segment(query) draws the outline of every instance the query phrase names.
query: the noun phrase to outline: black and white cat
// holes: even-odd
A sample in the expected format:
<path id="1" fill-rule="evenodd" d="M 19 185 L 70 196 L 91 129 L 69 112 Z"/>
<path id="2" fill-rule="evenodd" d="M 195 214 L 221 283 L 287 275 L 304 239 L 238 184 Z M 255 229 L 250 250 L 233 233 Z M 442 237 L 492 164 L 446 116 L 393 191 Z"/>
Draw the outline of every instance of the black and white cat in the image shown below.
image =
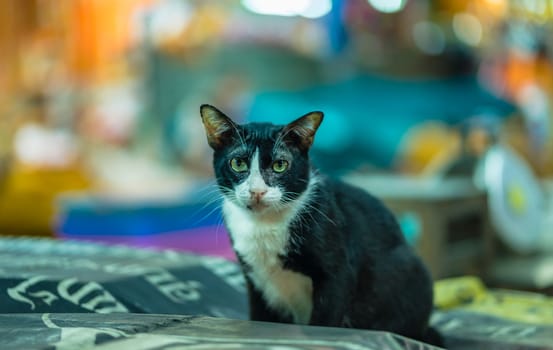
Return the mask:
<path id="1" fill-rule="evenodd" d="M 218 186 L 224 196 L 223 213 L 233 246 L 244 272 L 249 292 L 251 320 L 382 330 L 421 340 L 427 340 L 427 333 L 436 334 L 427 327 L 433 304 L 432 282 L 424 265 L 406 243 L 393 216 L 377 199 L 360 189 L 321 175 L 311 167 L 308 154 L 318 128 L 323 119 L 323 112 L 311 112 L 287 125 L 275 125 L 268 123 L 254 123 L 238 125 L 213 106 L 201 105 L 201 114 L 209 144 L 214 150 L 213 164 Z"/>

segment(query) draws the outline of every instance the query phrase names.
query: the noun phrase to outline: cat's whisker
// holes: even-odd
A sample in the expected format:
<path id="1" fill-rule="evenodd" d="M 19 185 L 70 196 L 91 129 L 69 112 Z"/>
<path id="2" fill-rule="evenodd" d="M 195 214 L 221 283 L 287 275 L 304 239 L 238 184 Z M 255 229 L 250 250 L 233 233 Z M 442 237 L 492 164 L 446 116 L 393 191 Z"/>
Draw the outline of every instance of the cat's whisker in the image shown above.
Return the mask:
<path id="1" fill-rule="evenodd" d="M 307 208 L 308 209 L 311 209 L 316 211 L 332 224 L 337 227 L 337 224 L 319 209 L 312 204 L 311 203 L 312 199 L 310 197 L 304 204 L 305 208 L 304 212 L 308 212 Z M 293 200 L 290 196 L 289 192 L 288 192 L 284 194 L 283 195 L 283 199 L 288 200 Z M 291 193 L 291 194 L 295 194 L 293 193 Z"/>
<path id="2" fill-rule="evenodd" d="M 204 209 L 208 206 L 218 201 L 223 197 L 221 194 L 222 190 L 215 188 L 217 189 L 213 189 L 201 196 L 197 199 L 198 202 L 202 202 L 206 197 L 211 197 L 210 199 L 206 201 L 202 207 L 198 210 L 200 211 Z"/>
<path id="3" fill-rule="evenodd" d="M 233 127 L 235 131 L 238 136 L 241 143 L 242 147 L 247 149 L 247 146 L 242 134 L 241 133 L 237 126 L 233 123 L 232 122 L 232 127 Z"/>
<path id="4" fill-rule="evenodd" d="M 198 209 L 191 215 L 194 217 L 207 208 L 213 205 L 218 203 L 219 205 L 217 205 L 207 213 L 205 214 L 199 219 L 195 223 L 197 224 L 203 221 L 217 210 L 220 209 L 220 205 L 223 201 L 225 197 L 231 197 L 235 194 L 232 191 L 225 188 L 220 187 L 216 187 L 216 188 L 210 191 L 208 195 L 214 197 L 207 201 Z"/>
<path id="5" fill-rule="evenodd" d="M 215 237 L 215 242 L 217 248 L 219 245 L 219 232 L 221 228 L 224 224 L 223 220 L 224 220 L 223 216 L 221 215 L 219 218 L 219 219 L 216 226 Z"/>
<path id="6" fill-rule="evenodd" d="M 288 129 L 286 132 L 282 133 L 282 132 L 280 133 L 278 138 L 273 147 L 273 151 L 274 153 L 276 149 L 280 148 L 280 146 L 285 137 L 292 131 L 292 129 Z"/>
<path id="7" fill-rule="evenodd" d="M 210 203 L 221 198 L 222 196 L 222 194 L 220 190 L 216 189 L 210 192 L 203 195 L 198 196 L 195 200 L 195 201 L 200 202 L 205 202 Z"/>
<path id="8" fill-rule="evenodd" d="M 215 212 L 218 210 L 220 210 L 220 205 L 216 205 L 218 206 L 215 206 L 207 213 L 203 215 L 200 219 L 196 220 L 195 224 L 198 224 L 204 221 L 205 220 Z M 214 202 L 210 203 L 208 203 L 201 208 L 204 208 L 199 210 L 192 216 L 195 216 L 204 209 L 205 209 L 210 205 L 216 203 Z"/>
<path id="9" fill-rule="evenodd" d="M 311 204 L 310 203 L 306 203 L 306 206 L 310 209 L 317 211 L 320 214 L 327 220 L 332 224 L 335 226 L 338 226 L 335 221 L 334 221 L 330 218 L 323 212 L 322 211 Z"/>
<path id="10" fill-rule="evenodd" d="M 204 188 L 200 189 L 196 195 L 197 196 L 195 200 L 200 202 L 204 201 L 204 199 L 208 198 L 215 197 L 219 198 L 221 194 L 221 190 L 216 186 L 209 185 L 211 186 L 207 186 Z M 213 199 L 208 200 L 212 202 Z"/>

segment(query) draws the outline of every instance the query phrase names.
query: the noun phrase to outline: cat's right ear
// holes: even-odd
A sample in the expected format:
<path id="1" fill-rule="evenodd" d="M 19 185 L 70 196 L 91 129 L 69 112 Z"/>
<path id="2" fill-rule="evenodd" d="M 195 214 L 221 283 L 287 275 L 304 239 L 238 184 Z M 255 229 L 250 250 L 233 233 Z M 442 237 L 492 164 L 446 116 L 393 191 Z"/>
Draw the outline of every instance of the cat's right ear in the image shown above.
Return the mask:
<path id="1" fill-rule="evenodd" d="M 237 127 L 235 123 L 221 111 L 211 105 L 203 104 L 200 108 L 200 112 L 206 133 L 209 145 L 215 150 L 224 146 L 230 143 L 234 133 L 237 132 Z"/>
<path id="2" fill-rule="evenodd" d="M 290 138 L 301 148 L 307 151 L 311 146 L 314 140 L 315 134 L 319 127 L 323 119 L 324 114 L 319 111 L 315 111 L 306 114 L 285 126 L 283 132 L 286 136 Z"/>

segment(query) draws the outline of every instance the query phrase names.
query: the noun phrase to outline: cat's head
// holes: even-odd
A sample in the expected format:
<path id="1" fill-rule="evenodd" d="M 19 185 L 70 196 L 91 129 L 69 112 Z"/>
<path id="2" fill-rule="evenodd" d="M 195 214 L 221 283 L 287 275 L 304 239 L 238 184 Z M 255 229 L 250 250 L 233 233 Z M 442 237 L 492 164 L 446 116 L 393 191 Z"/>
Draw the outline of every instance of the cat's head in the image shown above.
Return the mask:
<path id="1" fill-rule="evenodd" d="M 268 123 L 252 123 L 239 125 L 213 106 L 202 105 L 200 111 L 209 144 L 214 151 L 213 165 L 218 185 L 224 196 L 235 204 L 254 213 L 285 210 L 290 204 L 295 202 L 307 189 L 310 181 L 310 166 L 308 152 L 313 142 L 315 134 L 323 118 L 323 112 L 311 112 L 286 125 L 275 125 Z"/>

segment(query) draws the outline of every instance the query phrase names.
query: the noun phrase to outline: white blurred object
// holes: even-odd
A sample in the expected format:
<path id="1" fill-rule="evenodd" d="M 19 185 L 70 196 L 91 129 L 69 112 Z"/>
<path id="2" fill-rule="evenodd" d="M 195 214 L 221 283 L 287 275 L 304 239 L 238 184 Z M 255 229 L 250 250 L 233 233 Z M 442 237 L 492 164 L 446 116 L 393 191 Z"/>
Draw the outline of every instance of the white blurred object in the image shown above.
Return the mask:
<path id="1" fill-rule="evenodd" d="M 14 139 L 14 149 L 16 158 L 22 163 L 31 166 L 61 168 L 70 166 L 78 158 L 78 151 L 77 142 L 71 133 L 65 130 L 59 129 L 50 129 L 38 124 L 30 123 L 20 128 L 16 133 Z"/>
<path id="2" fill-rule="evenodd" d="M 309 4 L 300 14 L 302 16 L 308 18 L 312 18 L 312 19 L 321 17 L 329 13 L 332 8 L 332 4 L 331 0 L 312 0 Z"/>
<path id="3" fill-rule="evenodd" d="M 131 201 L 144 200 L 154 200 L 158 201 L 165 200 L 172 201 L 183 196 L 195 183 L 196 179 L 182 171 L 179 167 L 172 167 L 162 164 L 157 160 L 144 155 L 117 148 L 107 147 L 96 147 L 89 157 L 89 164 L 96 180 L 98 192 L 107 198 L 114 198 Z"/>
<path id="4" fill-rule="evenodd" d="M 545 217 L 545 198 L 544 193 L 538 181 L 525 161 L 504 145 L 496 145 L 491 147 L 481 161 L 475 175 L 475 183 L 487 191 L 491 222 L 502 239 L 510 248 L 519 253 L 525 253 L 537 251 L 543 238 L 543 225 Z"/>
<path id="5" fill-rule="evenodd" d="M 136 98 L 131 91 L 120 89 L 109 89 L 103 93 L 102 97 L 95 109 L 96 114 L 99 122 L 103 124 L 105 132 L 111 137 L 116 138 L 127 138 L 133 131 L 140 109 L 140 105 Z"/>
<path id="6" fill-rule="evenodd" d="M 154 43 L 161 44 L 178 36 L 182 32 L 189 22 L 194 10 L 189 5 L 187 2 L 179 0 L 164 0 L 154 7 L 150 18 L 149 27 L 146 31 Z"/>
<path id="7" fill-rule="evenodd" d="M 446 40 L 445 35 L 442 29 L 436 24 L 432 22 L 428 21 L 421 21 L 416 23 L 413 30 L 413 38 L 416 46 L 422 51 L 426 54 L 431 55 L 437 55 L 441 54 L 444 50 L 446 45 Z"/>
<path id="8" fill-rule="evenodd" d="M 316 18 L 321 17 L 329 13 L 332 8 L 332 4 L 331 0 L 242 0 L 242 5 L 251 12 L 267 15 L 284 16 L 302 16 L 308 18 Z"/>
<path id="9" fill-rule="evenodd" d="M 85 124 L 85 133 L 89 136 L 110 143 L 123 143 L 129 141 L 134 135 L 136 124 L 138 122 L 141 110 L 144 102 L 141 97 L 135 82 L 129 81 L 107 87 L 103 87 L 96 90 L 91 95 L 90 105 L 84 116 Z"/>
<path id="10" fill-rule="evenodd" d="M 550 179 L 543 182 L 546 198 L 546 211 L 544 219 L 542 225 L 542 233 L 540 243 L 539 245 L 542 251 L 549 252 L 553 252 L 553 179 Z"/>
<path id="11" fill-rule="evenodd" d="M 531 141 L 532 150 L 535 152 L 539 152 L 545 148 L 547 143 L 551 136 L 551 128 L 550 121 L 551 109 L 548 96 L 546 92 L 536 84 L 528 84 L 522 88 L 519 97 L 519 103 Z"/>
<path id="12" fill-rule="evenodd" d="M 406 0 L 368 0 L 369 4 L 378 11 L 385 13 L 393 13 L 401 11 L 405 6 L 407 2 Z"/>

